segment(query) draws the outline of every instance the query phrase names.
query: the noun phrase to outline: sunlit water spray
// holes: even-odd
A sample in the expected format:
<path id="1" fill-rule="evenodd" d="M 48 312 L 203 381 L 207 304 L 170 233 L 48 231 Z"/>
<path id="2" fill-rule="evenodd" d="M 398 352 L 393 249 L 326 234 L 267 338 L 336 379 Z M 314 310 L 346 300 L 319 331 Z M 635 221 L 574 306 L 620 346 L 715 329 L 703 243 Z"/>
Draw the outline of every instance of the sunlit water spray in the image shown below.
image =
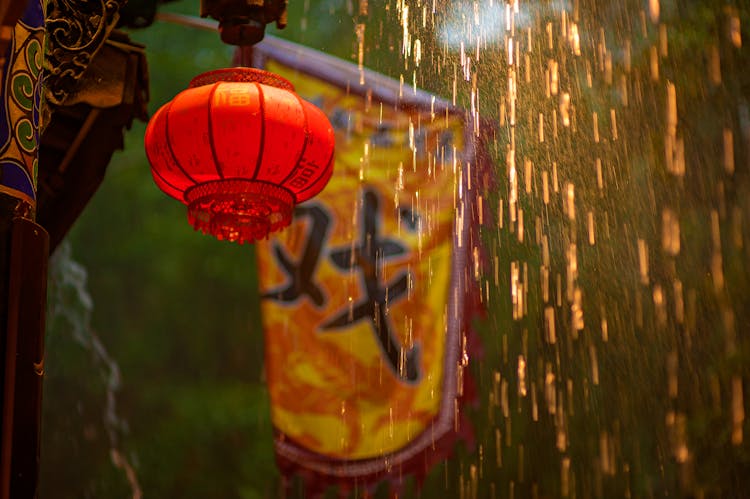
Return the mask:
<path id="1" fill-rule="evenodd" d="M 463 107 L 494 160 L 493 178 L 471 178 L 482 204 L 493 209 L 492 217 L 475 213 L 470 222 L 482 225 L 485 259 L 476 276 L 491 313 L 482 331 L 487 355 L 475 360 L 484 399 L 482 437 L 469 466 L 460 466 L 458 486 L 464 495 L 595 497 L 668 495 L 724 495 L 746 490 L 747 442 L 745 389 L 750 345 L 744 332 L 750 320 L 749 240 L 750 130 L 746 36 L 750 18 L 738 3 L 704 2 L 699 6 L 658 1 L 602 3 L 587 1 L 485 1 L 433 2 L 397 0 L 393 32 L 399 34 L 402 81 L 417 81 Z"/>
<path id="2" fill-rule="evenodd" d="M 56 407 L 56 414 L 44 413 L 43 436 L 50 436 L 43 444 L 41 485 L 43 493 L 46 489 L 50 497 L 55 496 L 56 480 L 67 480 L 71 478 L 57 476 L 55 463 L 57 459 L 75 459 L 81 452 L 81 476 L 77 477 L 78 487 L 88 497 L 114 496 L 125 493 L 133 499 L 140 499 L 143 495 L 132 461 L 123 449 L 122 438 L 128 427 L 117 411 L 117 395 L 121 381 L 119 366 L 91 327 L 91 316 L 94 304 L 88 289 L 86 269 L 72 259 L 70 243 L 64 242 L 56 251 L 50 261 L 49 274 L 47 325 L 47 368 L 44 386 L 47 412 Z M 101 463 L 94 461 L 87 467 L 85 459 L 96 458 L 106 452 L 112 465 L 122 474 L 122 490 L 98 490 L 97 482 L 103 479 Z M 59 412 L 63 405 L 52 402 L 59 397 L 65 397 L 66 405 L 75 404 L 67 411 Z M 82 452 L 81 447 L 98 449 L 90 454 Z M 76 365 L 61 365 L 62 359 Z M 101 429 L 107 434 L 103 439 L 100 435 Z M 81 376 L 70 376 L 71 371 Z"/>

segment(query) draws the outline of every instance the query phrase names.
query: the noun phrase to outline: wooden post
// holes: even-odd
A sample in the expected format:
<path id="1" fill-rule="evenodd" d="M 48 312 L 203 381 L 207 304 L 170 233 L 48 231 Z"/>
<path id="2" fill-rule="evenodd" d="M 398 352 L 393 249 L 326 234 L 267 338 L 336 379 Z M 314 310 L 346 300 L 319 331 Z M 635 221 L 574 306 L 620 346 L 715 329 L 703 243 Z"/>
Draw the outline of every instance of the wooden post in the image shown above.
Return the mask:
<path id="1" fill-rule="evenodd" d="M 36 204 L 36 170 L 38 162 L 39 100 L 38 82 L 41 74 L 44 42 L 44 17 L 41 0 L 10 0 L 0 10 L 0 68 L 3 72 L 4 89 L 0 96 L 0 185 L 0 386 L 2 390 L 0 449 L 0 499 L 30 499 L 36 497 L 38 484 L 40 420 L 43 366 L 43 344 L 48 252 L 48 237 L 46 231 L 34 221 Z"/>
<path id="2" fill-rule="evenodd" d="M 44 370 L 44 350 L 43 345 L 45 317 L 48 251 L 49 239 L 46 230 L 28 218 L 16 217 L 11 221 L 9 235 L 3 242 L 8 252 L 7 257 L 3 263 L 7 270 L 3 284 L 6 296 L 3 387 L 1 469 L 2 488 L 0 492 L 2 498 L 33 498 L 37 495 L 40 448 L 42 381 Z"/>

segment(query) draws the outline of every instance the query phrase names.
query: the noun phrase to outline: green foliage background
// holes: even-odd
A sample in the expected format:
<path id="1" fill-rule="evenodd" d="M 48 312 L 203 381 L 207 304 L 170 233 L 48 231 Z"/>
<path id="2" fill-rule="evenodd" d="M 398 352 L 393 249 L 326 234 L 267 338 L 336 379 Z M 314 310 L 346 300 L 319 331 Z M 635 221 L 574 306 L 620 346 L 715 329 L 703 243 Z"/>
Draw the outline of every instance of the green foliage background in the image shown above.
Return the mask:
<path id="1" fill-rule="evenodd" d="M 276 486 L 267 395 L 261 379 L 263 354 L 253 247 L 228 244 L 194 233 L 187 221 L 184 207 L 162 193 L 152 181 L 142 144 L 145 123 L 136 122 L 126 136 L 125 150 L 115 155 L 103 184 L 67 238 L 74 259 L 83 263 L 88 274 L 88 288 L 94 300 L 89 325 L 119 365 L 122 383 L 115 395 L 120 421 L 106 422 L 105 382 L 112 373 L 93 350 L 90 341 L 72 342 L 66 334 L 66 320 L 51 324 L 47 340 L 48 372 L 46 383 L 41 497 L 128 497 L 131 491 L 122 471 L 114 468 L 110 457 L 111 447 L 120 448 L 133 465 L 145 497 L 265 497 Z M 230 65 L 231 48 L 221 44 L 216 34 L 158 22 L 147 29 L 133 31 L 130 37 L 146 46 L 151 81 L 151 113 L 181 90 L 197 73 Z M 167 9 L 197 15 L 196 1 L 171 4 Z M 114 441 L 106 432 L 115 431 Z"/>
<path id="2" fill-rule="evenodd" d="M 737 421 L 737 405 L 749 413 L 750 351 L 750 166 L 750 72 L 750 12 L 744 2 L 705 1 L 529 2 L 529 39 L 527 81 L 518 63 L 518 121 L 511 127 L 507 118 L 509 61 L 502 42 L 486 46 L 473 67 L 475 80 L 462 81 L 459 51 L 442 46 L 431 26 L 419 26 L 415 6 L 411 33 L 425 41 L 424 60 L 418 71 L 400 52 L 401 35 L 396 1 L 369 1 L 367 15 L 359 12 L 364 0 L 301 0 L 291 2 L 288 29 L 273 33 L 355 62 L 357 58 L 356 24 L 366 25 L 364 65 L 450 98 L 462 107 L 482 109 L 495 178 L 480 178 L 477 187 L 496 216 L 481 228 L 488 263 L 478 281 L 490 314 L 479 326 L 484 354 L 471 359 L 481 402 L 472 412 L 478 445 L 432 470 L 421 497 L 744 497 L 750 487 L 750 457 L 747 418 Z M 42 482 L 42 498 L 129 497 L 133 491 L 120 455 L 132 466 L 145 497 L 278 497 L 283 487 L 274 465 L 268 402 L 262 376 L 262 344 L 252 247 L 222 243 L 194 233 L 185 220 L 184 208 L 154 187 L 142 149 L 143 124 L 135 123 L 102 186 L 57 256 L 50 286 L 52 308 L 47 344 Z M 151 111 L 174 96 L 195 74 L 229 64 L 231 53 L 215 34 L 158 22 L 131 35 L 146 46 L 151 74 Z M 668 84 L 675 88 L 679 137 L 685 140 L 686 171 L 676 176 L 665 163 Z M 550 61 L 559 63 L 559 90 L 569 92 L 575 124 L 566 129 L 554 118 L 560 98 L 545 92 Z M 510 172 L 508 159 L 511 131 L 515 134 L 517 205 L 525 214 L 525 239 L 509 221 Z M 429 2 L 431 15 L 469 25 L 479 2 Z M 526 310 L 515 318 L 510 290 L 512 264 L 523 269 Z M 580 27 L 582 55 L 574 57 L 565 36 L 559 36 L 564 8 Z M 679 220 L 681 248 L 676 253 L 664 243 L 665 212 Z M 551 174 L 553 160 L 561 188 L 543 202 L 541 171 Z M 725 129 L 734 134 L 734 172 L 723 164 Z M 197 15 L 198 1 L 169 3 L 162 9 Z M 742 46 L 730 42 L 727 27 L 734 18 L 741 27 Z M 553 300 L 542 294 L 543 273 L 551 275 Z M 521 391 L 519 357 L 525 358 L 527 393 Z M 711 76 L 714 53 L 721 63 L 722 82 Z M 552 309 L 557 341 L 550 342 L 547 310 Z M 83 263 L 94 306 L 87 304 L 83 270 L 73 260 Z M 649 20 L 648 8 L 660 4 L 659 24 Z M 596 227 L 596 243 L 589 242 L 588 214 Z M 566 295 L 576 287 L 583 297 L 577 305 Z M 603 139 L 593 139 L 594 113 Z M 567 186 L 574 186 L 575 200 L 563 198 Z M 744 430 L 744 441 L 732 441 L 736 429 Z M 602 160 L 601 183 L 597 178 L 595 159 Z M 585 325 L 576 326 L 576 312 L 582 314 Z M 649 258 L 643 274 L 642 248 Z M 520 29 L 515 43 L 527 43 Z M 668 52 L 659 48 L 668 35 Z M 543 125 L 547 141 L 537 139 Z M 571 271 L 571 250 L 578 267 Z"/>

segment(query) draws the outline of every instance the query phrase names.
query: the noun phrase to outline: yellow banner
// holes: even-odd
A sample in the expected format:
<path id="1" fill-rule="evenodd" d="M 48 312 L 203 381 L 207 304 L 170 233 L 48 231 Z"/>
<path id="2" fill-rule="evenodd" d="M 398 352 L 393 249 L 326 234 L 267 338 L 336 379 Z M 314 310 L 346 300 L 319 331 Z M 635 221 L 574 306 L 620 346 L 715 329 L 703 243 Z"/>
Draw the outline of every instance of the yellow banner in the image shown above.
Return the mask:
<path id="1" fill-rule="evenodd" d="M 283 437 L 280 449 L 292 458 L 295 451 L 346 460 L 362 460 L 426 447 L 443 432 L 453 430 L 458 338 L 454 319 L 458 312 L 455 281 L 456 222 L 464 144 L 463 120 L 451 114 L 418 107 L 399 109 L 392 103 L 379 102 L 366 92 L 359 94 L 269 60 L 265 68 L 291 80 L 299 94 L 325 111 L 336 131 L 336 152 L 333 177 L 321 195 L 297 208 L 292 226 L 257 246 L 266 352 L 266 370 L 271 399 L 273 424 Z"/>

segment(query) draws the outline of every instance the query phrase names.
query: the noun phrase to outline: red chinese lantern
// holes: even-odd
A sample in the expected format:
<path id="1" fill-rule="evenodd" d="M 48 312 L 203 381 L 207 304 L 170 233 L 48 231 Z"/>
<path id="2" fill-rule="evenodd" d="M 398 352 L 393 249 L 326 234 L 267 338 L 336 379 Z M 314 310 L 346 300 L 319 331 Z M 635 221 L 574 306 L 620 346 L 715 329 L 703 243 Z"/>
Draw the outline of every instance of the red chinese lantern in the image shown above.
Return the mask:
<path id="1" fill-rule="evenodd" d="M 331 124 L 321 110 L 300 98 L 288 81 L 272 73 L 250 68 L 230 68 L 201 74 L 191 81 L 188 88 L 158 110 L 149 123 L 145 135 L 145 146 L 155 183 L 166 193 L 187 205 L 189 221 L 196 230 L 212 234 L 221 240 L 252 242 L 288 225 L 295 205 L 311 198 L 323 189 L 332 175 L 334 136 Z"/>

